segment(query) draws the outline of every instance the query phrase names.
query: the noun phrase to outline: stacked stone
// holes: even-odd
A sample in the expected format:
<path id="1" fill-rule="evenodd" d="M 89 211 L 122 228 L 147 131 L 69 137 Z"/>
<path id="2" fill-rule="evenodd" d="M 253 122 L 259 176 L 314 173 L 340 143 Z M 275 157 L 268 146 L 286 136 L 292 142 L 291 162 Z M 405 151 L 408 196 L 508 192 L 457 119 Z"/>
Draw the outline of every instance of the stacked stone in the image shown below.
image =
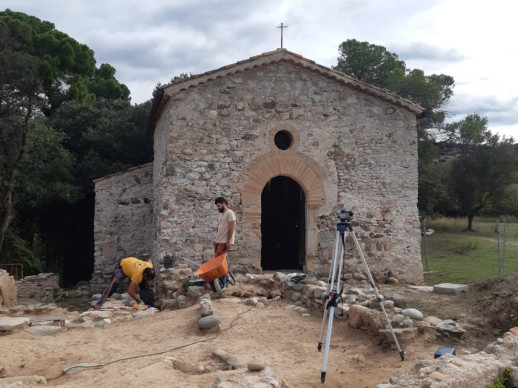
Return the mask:
<path id="1" fill-rule="evenodd" d="M 167 310 L 190 307 L 195 304 L 198 299 L 207 291 L 208 285 L 190 285 L 186 284 L 189 280 L 193 281 L 196 279 L 194 270 L 184 263 L 179 263 L 173 268 L 169 268 L 161 267 L 159 272 L 160 280 L 157 289 L 157 295 L 160 300 L 162 310 Z"/>
<path id="2" fill-rule="evenodd" d="M 202 332 L 206 333 L 220 332 L 221 328 L 220 318 L 216 315 L 214 313 L 210 297 L 207 293 L 201 297 L 200 302 L 200 313 L 201 317 L 198 321 L 198 326 Z"/>
<path id="3" fill-rule="evenodd" d="M 7 308 L 15 306 L 17 304 L 16 285 L 14 277 L 10 276 L 9 273 L 4 270 L 0 269 L 0 307 L 5 307 Z"/>
<path id="4" fill-rule="evenodd" d="M 34 303 L 38 302 L 49 303 L 55 301 L 60 289 L 59 286 L 59 277 L 57 274 L 49 273 L 42 273 L 34 276 L 27 276 L 16 282 L 17 296 L 18 302 L 27 302 Z"/>

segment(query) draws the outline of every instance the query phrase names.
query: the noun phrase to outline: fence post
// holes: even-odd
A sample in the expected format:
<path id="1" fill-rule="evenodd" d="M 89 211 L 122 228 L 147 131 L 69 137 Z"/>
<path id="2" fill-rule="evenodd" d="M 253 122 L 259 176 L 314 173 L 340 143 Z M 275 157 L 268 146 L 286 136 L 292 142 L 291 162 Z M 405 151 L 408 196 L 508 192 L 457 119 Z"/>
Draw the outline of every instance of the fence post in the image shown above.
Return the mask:
<path id="1" fill-rule="evenodd" d="M 426 224 L 426 217 L 423 217 L 422 222 L 422 226 L 424 242 L 425 258 L 425 272 L 429 272 L 429 262 L 428 247 L 427 243 Z"/>
<path id="2" fill-rule="evenodd" d="M 500 241 L 499 222 L 499 218 L 497 218 L 496 223 L 497 244 L 497 251 L 498 257 L 497 255 L 498 265 L 498 276 L 501 276 L 501 266 L 500 247 Z"/>
<path id="3" fill-rule="evenodd" d="M 504 276 L 505 274 L 505 265 L 506 247 L 506 240 L 507 224 L 507 220 L 508 219 L 504 218 L 503 238 L 503 240 L 502 265 L 502 270 Z"/>

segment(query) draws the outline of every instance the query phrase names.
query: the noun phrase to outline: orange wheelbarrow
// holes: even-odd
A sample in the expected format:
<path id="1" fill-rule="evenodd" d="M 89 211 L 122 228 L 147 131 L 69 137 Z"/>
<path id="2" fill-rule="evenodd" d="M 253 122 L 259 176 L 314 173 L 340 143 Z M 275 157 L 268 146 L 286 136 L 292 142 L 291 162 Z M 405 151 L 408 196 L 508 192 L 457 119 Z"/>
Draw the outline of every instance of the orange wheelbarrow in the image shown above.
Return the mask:
<path id="1" fill-rule="evenodd" d="M 233 275 L 229 270 L 229 265 L 227 255 L 227 253 L 223 253 L 213 259 L 202 264 L 197 271 L 197 276 L 209 284 L 213 292 L 223 295 L 228 284 L 235 285 L 235 279 Z"/>

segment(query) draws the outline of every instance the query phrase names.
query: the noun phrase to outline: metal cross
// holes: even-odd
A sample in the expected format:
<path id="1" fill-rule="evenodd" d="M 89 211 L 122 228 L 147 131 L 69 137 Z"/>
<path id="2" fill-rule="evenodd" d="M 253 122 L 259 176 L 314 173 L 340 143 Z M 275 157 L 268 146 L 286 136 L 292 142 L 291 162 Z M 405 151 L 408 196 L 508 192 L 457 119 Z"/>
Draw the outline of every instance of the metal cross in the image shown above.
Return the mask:
<path id="1" fill-rule="evenodd" d="M 283 47 L 283 29 L 287 28 L 289 26 L 284 26 L 282 22 L 281 25 L 282 26 L 278 26 L 275 28 L 280 28 L 281 30 L 281 50 Z"/>

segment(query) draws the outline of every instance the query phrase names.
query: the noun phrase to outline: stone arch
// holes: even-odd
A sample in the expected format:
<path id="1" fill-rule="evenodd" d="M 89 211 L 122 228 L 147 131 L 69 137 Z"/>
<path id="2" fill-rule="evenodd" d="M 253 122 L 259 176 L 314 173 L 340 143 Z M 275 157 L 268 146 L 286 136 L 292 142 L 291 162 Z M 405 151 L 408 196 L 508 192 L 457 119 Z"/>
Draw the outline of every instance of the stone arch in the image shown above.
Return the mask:
<path id="1" fill-rule="evenodd" d="M 310 209 L 314 209 L 319 207 L 325 203 L 326 196 L 322 180 L 326 175 L 322 168 L 313 160 L 299 153 L 281 154 L 272 152 L 258 158 L 250 163 L 253 168 L 247 179 L 242 191 L 243 222 L 260 222 L 261 216 L 261 193 L 266 183 L 271 179 L 277 176 L 286 176 L 296 181 L 302 188 L 306 196 L 306 206 Z"/>

